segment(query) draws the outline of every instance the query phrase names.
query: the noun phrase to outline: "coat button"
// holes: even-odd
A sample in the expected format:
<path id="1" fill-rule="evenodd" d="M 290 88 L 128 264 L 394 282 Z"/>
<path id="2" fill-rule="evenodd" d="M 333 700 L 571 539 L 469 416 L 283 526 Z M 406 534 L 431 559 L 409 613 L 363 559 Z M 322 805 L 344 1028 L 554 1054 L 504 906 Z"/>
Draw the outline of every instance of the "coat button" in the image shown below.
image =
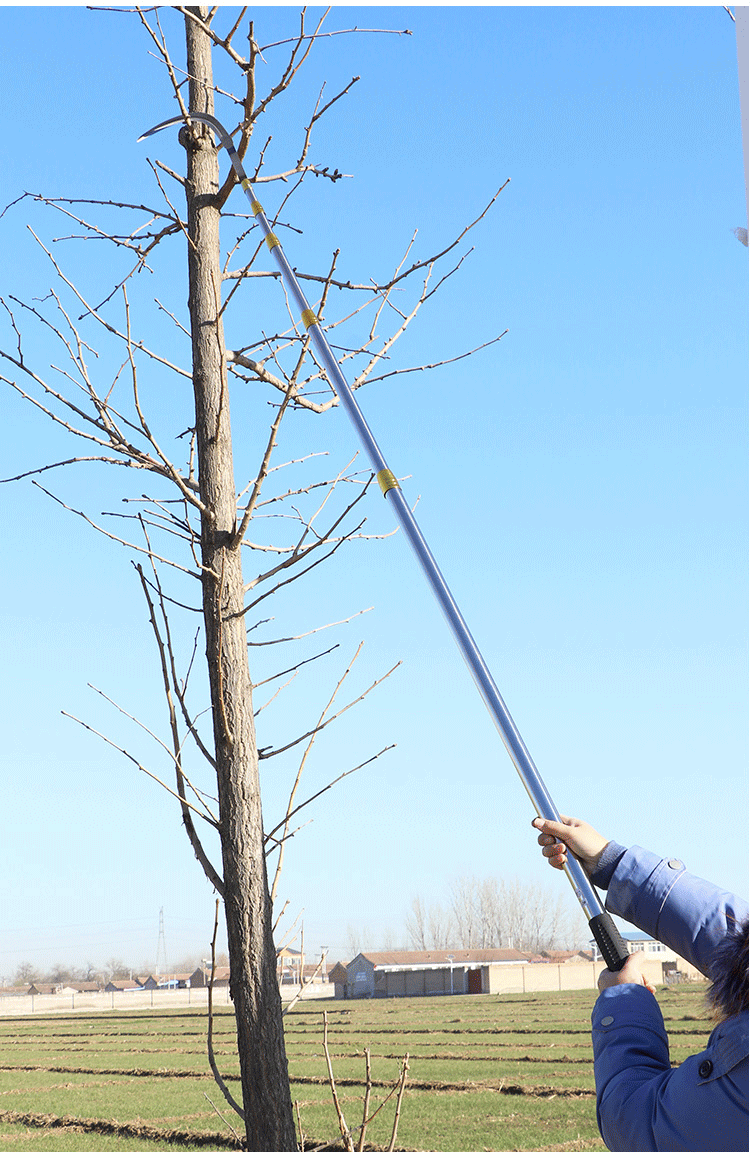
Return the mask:
<path id="1" fill-rule="evenodd" d="M 699 1076 L 703 1079 L 708 1078 L 713 1069 L 713 1065 L 711 1061 L 705 1058 L 700 1064 L 698 1070 Z"/>
<path id="2" fill-rule="evenodd" d="M 679 870 L 684 868 L 683 862 L 677 858 L 673 858 L 668 861 L 668 867 L 674 870 Z"/>

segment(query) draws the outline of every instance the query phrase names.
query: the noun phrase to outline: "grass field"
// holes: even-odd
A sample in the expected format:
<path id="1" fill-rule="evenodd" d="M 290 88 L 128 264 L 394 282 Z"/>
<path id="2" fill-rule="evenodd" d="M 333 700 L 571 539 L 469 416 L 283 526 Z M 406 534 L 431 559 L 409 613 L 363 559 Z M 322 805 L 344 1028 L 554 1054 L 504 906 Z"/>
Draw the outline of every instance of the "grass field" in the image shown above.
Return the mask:
<path id="1" fill-rule="evenodd" d="M 323 1011 L 328 1010 L 328 1040 L 343 1114 L 357 1137 L 365 1090 L 365 1048 L 372 1059 L 371 1113 L 398 1078 L 402 1057 L 409 1053 L 409 1074 L 400 1117 L 397 1148 L 415 1151 L 605 1151 L 596 1127 L 589 1019 L 594 994 L 590 990 L 518 995 L 338 1002 L 301 1001 L 287 1017 L 287 1043 L 293 1098 L 298 1104 L 306 1147 L 339 1137 L 323 1047 Z M 225 1121 L 233 1117 L 210 1075 L 205 1050 L 206 1012 L 199 1010 L 38 1016 L 0 1019 L 0 1148 L 4 1151 L 219 1151 L 239 1148 Z M 702 1008 L 703 985 L 689 985 L 658 990 L 675 1064 L 701 1049 L 711 1028 Z M 232 1010 L 223 1010 L 215 1016 L 214 1041 L 217 1062 L 235 1096 L 240 1100 Z M 367 1148 L 384 1148 L 391 1138 L 394 1095 L 367 1129 Z"/>

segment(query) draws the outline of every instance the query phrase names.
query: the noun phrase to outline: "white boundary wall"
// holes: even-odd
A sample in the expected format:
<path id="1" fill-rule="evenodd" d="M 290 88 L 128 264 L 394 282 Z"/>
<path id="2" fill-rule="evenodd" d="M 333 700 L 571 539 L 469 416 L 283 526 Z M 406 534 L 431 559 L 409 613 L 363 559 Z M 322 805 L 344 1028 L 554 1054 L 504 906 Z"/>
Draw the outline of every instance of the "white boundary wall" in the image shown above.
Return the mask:
<path id="1" fill-rule="evenodd" d="M 605 967 L 604 961 L 594 963 L 558 964 L 551 963 L 547 964 L 535 963 L 527 966 L 491 964 L 482 967 L 482 987 L 484 993 L 501 994 L 584 989 L 597 989 L 599 975 Z M 653 985 L 663 985 L 662 961 L 644 961 L 643 972 Z"/>
<path id="2" fill-rule="evenodd" d="M 64 1014 L 74 1012 L 87 1012 L 130 1011 L 189 1008 L 207 1009 L 208 988 L 191 988 L 193 989 L 137 990 L 109 992 L 27 995 L 7 995 L 0 993 L 0 1017 L 31 1015 Z M 302 995 L 302 999 L 334 997 L 334 984 L 310 985 Z M 231 1004 L 227 986 L 213 988 L 213 1008 L 219 1010 Z M 299 986 L 284 985 L 281 992 L 282 1000 L 285 1004 L 299 993 Z"/>

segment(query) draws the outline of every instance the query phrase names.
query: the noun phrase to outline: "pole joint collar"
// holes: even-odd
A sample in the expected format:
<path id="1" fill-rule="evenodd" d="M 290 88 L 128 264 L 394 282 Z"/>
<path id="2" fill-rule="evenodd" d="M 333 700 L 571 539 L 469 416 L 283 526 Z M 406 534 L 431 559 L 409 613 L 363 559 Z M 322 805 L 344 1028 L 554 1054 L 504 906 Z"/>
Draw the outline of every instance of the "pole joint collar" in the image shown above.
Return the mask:
<path id="1" fill-rule="evenodd" d="M 387 494 L 388 490 L 395 488 L 400 488 L 400 484 L 391 470 L 386 467 L 377 473 L 376 478 L 384 496 Z"/>

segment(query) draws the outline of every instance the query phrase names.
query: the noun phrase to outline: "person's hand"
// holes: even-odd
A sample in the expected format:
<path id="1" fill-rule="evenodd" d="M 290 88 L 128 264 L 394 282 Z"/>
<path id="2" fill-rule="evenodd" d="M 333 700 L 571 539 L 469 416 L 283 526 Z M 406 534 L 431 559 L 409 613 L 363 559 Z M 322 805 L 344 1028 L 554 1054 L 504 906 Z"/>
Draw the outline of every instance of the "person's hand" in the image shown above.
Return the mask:
<path id="1" fill-rule="evenodd" d="M 560 869 L 566 864 L 568 850 L 580 861 L 585 871 L 590 875 L 595 872 L 600 855 L 609 842 L 585 822 L 575 818 L 561 816 L 560 823 L 536 817 L 531 824 L 541 832 L 537 842 L 542 846 L 543 855 L 547 857 L 551 866 Z"/>
<path id="2" fill-rule="evenodd" d="M 647 979 L 642 971 L 647 955 L 641 950 L 628 957 L 622 969 L 616 973 L 606 969 L 601 972 L 598 979 L 598 986 L 600 991 L 613 986 L 629 983 L 641 985 L 648 989 L 651 993 L 655 993 L 655 988 Z"/>

